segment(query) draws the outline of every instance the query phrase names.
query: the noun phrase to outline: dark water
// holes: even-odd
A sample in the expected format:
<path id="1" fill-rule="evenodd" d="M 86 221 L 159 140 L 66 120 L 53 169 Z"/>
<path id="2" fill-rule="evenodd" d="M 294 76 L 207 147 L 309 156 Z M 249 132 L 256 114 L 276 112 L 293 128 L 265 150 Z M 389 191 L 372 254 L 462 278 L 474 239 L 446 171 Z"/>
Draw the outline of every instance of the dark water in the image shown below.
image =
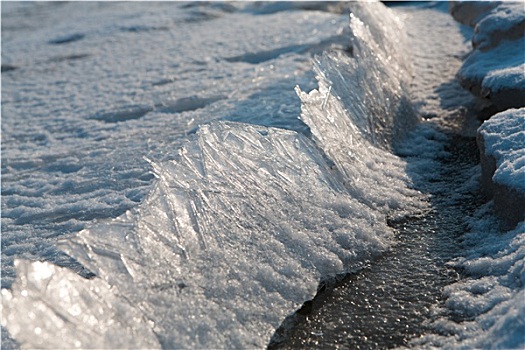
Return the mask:
<path id="1" fill-rule="evenodd" d="M 468 178 L 468 170 L 479 162 L 475 139 L 453 136 L 447 147 L 451 156 L 440 160 L 441 166 L 439 180 L 420 186 L 419 190 L 429 193 L 432 209 L 423 215 L 388 221 L 396 234 L 398 243 L 389 254 L 369 263 L 368 267 L 355 274 L 348 275 L 333 287 L 321 287 L 315 299 L 304 304 L 298 312 L 287 319 L 273 337 L 268 349 L 307 348 L 331 348 L 374 349 L 391 348 L 406 345 L 410 339 L 432 331 L 429 322 L 441 315 L 435 309 L 442 301 L 441 292 L 443 287 L 460 279 L 460 273 L 448 267 L 444 264 L 460 253 L 460 239 L 465 230 L 464 217 L 473 211 L 479 200 L 477 195 L 470 193 L 459 193 L 459 189 Z"/>

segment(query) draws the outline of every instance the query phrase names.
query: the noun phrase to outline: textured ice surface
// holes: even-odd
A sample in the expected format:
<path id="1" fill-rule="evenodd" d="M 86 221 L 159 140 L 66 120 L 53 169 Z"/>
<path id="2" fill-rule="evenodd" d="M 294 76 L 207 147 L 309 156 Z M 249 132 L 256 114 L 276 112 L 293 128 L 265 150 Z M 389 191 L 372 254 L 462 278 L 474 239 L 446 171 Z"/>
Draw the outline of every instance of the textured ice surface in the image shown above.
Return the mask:
<path id="1" fill-rule="evenodd" d="M 354 138 L 359 135 L 377 147 L 390 148 L 393 142 L 400 138 L 414 126 L 417 120 L 407 100 L 407 94 L 404 88 L 410 79 L 410 65 L 406 56 L 402 56 L 405 46 L 403 36 L 393 36 L 392 32 L 400 29 L 400 24 L 397 18 L 379 3 L 371 3 L 364 6 L 355 3 L 350 5 L 350 34 L 351 51 L 349 55 L 339 51 L 327 52 L 315 58 L 315 70 L 320 89 L 314 90 L 307 95 L 298 91 L 302 100 L 302 118 L 310 127 L 317 138 L 323 135 L 332 137 L 329 132 L 313 131 L 316 121 L 329 125 L 326 121 L 340 115 L 346 118 L 338 118 L 355 124 Z M 382 13 L 381 20 L 373 13 Z M 345 139 L 334 135 L 334 139 Z M 337 109 L 337 113 L 330 110 Z M 318 110 L 312 110 L 317 106 Z"/>
<path id="2" fill-rule="evenodd" d="M 316 142 L 344 176 L 347 186 L 355 197 L 374 208 L 382 208 L 385 213 L 390 209 L 403 209 L 406 196 L 415 196 L 415 191 L 410 191 L 405 185 L 408 181 L 402 161 L 387 152 L 395 141 L 400 139 L 413 128 L 417 121 L 417 117 L 410 104 L 404 86 L 407 82 L 409 74 L 401 67 L 406 65 L 406 57 L 403 61 L 399 54 L 404 46 L 403 36 L 391 37 L 391 30 L 396 30 L 400 25 L 389 9 L 384 9 L 379 3 L 365 5 L 352 4 L 350 20 L 352 51 L 352 58 L 336 50 L 315 58 L 315 69 L 320 88 L 307 93 L 296 89 L 302 101 L 301 118 L 310 128 Z M 398 47 L 389 56 L 384 49 L 389 47 Z M 368 21 L 366 26 L 357 16 L 358 14 Z M 382 22 L 378 20 L 377 13 L 381 13 Z M 379 191 L 370 191 L 371 188 L 382 189 Z"/>
<path id="3" fill-rule="evenodd" d="M 116 219 L 91 226 L 60 246 L 96 274 L 98 278 L 88 281 L 70 272 L 68 282 L 80 289 L 85 284 L 112 286 L 111 298 L 136 305 L 145 318 L 152 321 L 153 330 L 164 348 L 264 347 L 283 318 L 315 295 L 319 280 L 358 268 L 361 262 L 388 248 L 391 237 L 382 212 L 373 210 L 348 193 L 339 178 L 327 166 L 322 156 L 312 142 L 295 132 L 240 124 L 216 123 L 200 128 L 195 137 L 182 148 L 176 161 L 152 164 L 158 179 L 152 192 L 140 206 Z M 21 311 L 33 304 L 27 304 L 18 281 L 14 286 L 13 297 L 5 301 L 11 310 Z M 64 323 L 70 337 L 75 338 L 79 323 Z M 28 293 L 44 293 L 47 288 L 55 288 L 52 282 Z M 116 346 L 109 337 L 99 340 L 104 347 Z M 383 191 L 389 184 L 386 180 L 370 192 Z M 7 328 L 17 327 L 17 322 L 6 323 Z M 99 320 L 95 317 L 92 321 L 100 327 Z M 35 321 L 41 329 L 47 325 Z M 116 321 L 125 315 L 115 314 Z M 26 346 L 35 344 L 28 338 Z"/>
<path id="4" fill-rule="evenodd" d="M 115 348 L 158 348 L 159 344 L 149 322 L 131 302 L 115 294 L 110 285 L 100 280 L 85 280 L 81 283 L 77 283 L 78 275 L 72 271 L 46 262 L 32 262 L 16 260 L 15 264 L 19 278 L 12 290 L 2 289 L 2 325 L 11 324 L 10 334 L 23 344 L 29 344 L 37 348 L 59 349 L 70 348 L 101 348 L 111 344 Z"/>
<path id="5" fill-rule="evenodd" d="M 502 1 L 452 1 L 449 6 L 450 8 L 449 10 L 451 15 L 459 22 L 465 25 L 473 27 L 482 19 L 493 9 L 499 5 Z"/>
<path id="6" fill-rule="evenodd" d="M 449 317 L 438 318 L 433 324 L 436 329 L 437 334 L 429 334 L 412 343 L 415 348 L 430 348 L 465 349 L 480 348 L 521 349 L 525 347 L 524 288 L 524 236 L 525 228 L 522 221 L 512 231 L 504 232 L 500 229 L 500 221 L 494 216 L 493 201 L 477 210 L 473 217 L 467 218 L 468 230 L 462 237 L 463 246 L 465 250 L 463 257 L 450 262 L 451 265 L 464 271 L 464 279 L 444 289 L 445 303 L 442 310 L 436 312 L 449 313 Z M 506 164 L 498 169 L 501 181 L 507 185 L 523 184 L 524 176 L 522 170 L 523 131 L 524 123 L 522 110 L 512 109 L 495 115 L 480 128 L 480 133 L 488 137 L 489 141 L 486 151 L 498 158 L 498 165 Z M 467 71 L 469 76 L 485 83 L 493 73 L 493 80 L 487 86 L 503 88 L 512 87 L 510 79 L 498 79 L 497 73 L 514 71 L 519 79 L 523 78 L 523 70 L 516 62 L 523 63 L 523 48 L 521 40 L 508 41 L 503 38 L 495 49 L 483 52 L 476 50 L 468 57 L 461 71 Z M 463 2 L 454 4 L 452 14 L 460 21 L 472 25 L 469 21 L 477 22 L 489 14 L 491 9 L 497 6 L 500 2 Z M 473 169 L 475 176 L 471 179 L 475 183 L 479 181 L 479 169 Z M 494 26 L 493 30 L 498 34 L 498 28 Z M 503 27 L 499 34 L 505 32 Z M 517 87 L 524 86 L 518 83 Z"/>
<path id="7" fill-rule="evenodd" d="M 480 135 L 484 138 L 485 154 L 492 156 L 496 159 L 496 170 L 493 177 L 493 181 L 497 183 L 517 190 L 525 194 L 525 108 L 519 109 L 510 109 L 495 115 L 483 123 L 479 130 Z"/>
<path id="8" fill-rule="evenodd" d="M 12 17 L 2 15 L 3 63 L 2 126 L 2 268 L 9 286 L 13 276 L 9 263 L 16 256 L 62 260 L 51 246 L 59 236 L 61 247 L 98 275 L 90 281 L 49 263 L 17 261 L 17 279 L 10 290 L 2 290 L 3 324 L 23 347 L 93 347 L 238 348 L 264 347 L 281 321 L 314 295 L 320 279 L 358 269 L 366 260 L 390 248 L 394 238 L 383 217 L 422 207 L 419 194 L 411 189 L 403 161 L 387 152 L 416 120 L 406 103 L 404 55 L 412 49 L 403 45 L 397 20 L 380 6 L 352 4 L 352 50 L 345 44 L 341 17 L 315 11 L 283 11 L 283 6 L 257 13 L 257 7 L 225 4 L 57 3 L 3 4 Z M 480 276 L 447 288 L 450 310 L 471 313 L 473 321 L 460 325 L 442 318 L 435 325 L 452 336 L 429 335 L 424 344 L 441 344 L 448 347 L 522 346 L 519 329 L 523 323 L 523 225 L 504 237 L 490 229 L 496 225 L 483 212 L 472 224 L 472 254 L 455 263 Z M 301 118 L 310 126 L 315 142 L 297 132 L 229 122 L 215 122 L 202 127 L 181 147 L 186 134 L 210 119 L 228 119 L 309 132 L 299 119 L 299 101 L 293 98 L 295 84 L 307 92 L 315 86 L 310 70 L 310 54 L 333 48 L 333 52 L 315 58 L 319 88 L 309 93 L 301 92 Z M 435 68 L 449 65 L 447 59 L 428 61 L 427 79 L 431 79 Z M 404 146 L 403 154 L 416 157 L 416 149 Z M 217 40 L 218 27 L 225 35 Z"/>

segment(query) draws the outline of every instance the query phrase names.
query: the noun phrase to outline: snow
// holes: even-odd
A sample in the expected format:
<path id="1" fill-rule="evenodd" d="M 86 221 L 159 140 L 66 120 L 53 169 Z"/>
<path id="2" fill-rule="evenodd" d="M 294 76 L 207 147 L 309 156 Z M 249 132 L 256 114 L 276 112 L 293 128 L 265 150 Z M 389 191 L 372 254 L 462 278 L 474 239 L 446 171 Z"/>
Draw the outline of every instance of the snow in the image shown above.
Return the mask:
<path id="1" fill-rule="evenodd" d="M 511 40 L 522 38 L 525 30 L 525 8 L 522 2 L 505 2 L 500 4 L 493 9 L 482 19 L 476 24 L 474 34 L 472 38 L 473 47 L 482 51 L 493 49 L 497 46 L 502 39 Z"/>
<path id="2" fill-rule="evenodd" d="M 480 91 L 482 96 L 487 96 L 490 91 L 496 92 L 504 88 L 521 88 L 525 82 L 525 63 L 523 53 L 525 49 L 523 40 L 513 41 L 503 40 L 498 47 L 492 50 L 486 51 L 475 50 L 465 61 L 458 74 L 461 79 L 468 81 L 471 86 L 481 86 L 482 91 Z"/>
<path id="3" fill-rule="evenodd" d="M 342 185 L 330 174 L 316 148 L 303 136 L 294 132 L 227 123 L 218 123 L 201 127 L 193 139 L 182 148 L 177 161 L 152 164 L 158 179 L 152 192 L 138 208 L 116 219 L 89 227 L 73 239 L 65 241 L 62 248 L 75 257 L 99 277 L 89 282 L 96 286 L 109 284 L 120 302 L 128 301 L 135 305 L 155 324 L 154 330 L 164 348 L 188 348 L 264 346 L 284 317 L 314 295 L 320 278 L 357 268 L 358 262 L 386 249 L 390 238 L 384 220 L 344 192 Z M 87 282 L 79 276 L 69 276 L 70 283 L 80 288 Z M 26 307 L 25 298 L 11 300 L 18 312 Z M 74 338 L 78 324 L 68 325 L 69 336 Z M 51 283 L 34 292 L 47 293 L 46 289 L 54 287 Z M 111 339 L 107 339 L 103 347 L 116 347 Z M 117 320 L 126 315 L 116 315 Z"/>
<path id="4" fill-rule="evenodd" d="M 495 115 L 483 123 L 478 132 L 483 139 L 484 147 L 484 151 L 486 155 L 493 156 L 496 160 L 496 170 L 493 177 L 494 182 L 516 190 L 525 194 L 525 108 L 519 109 L 510 109 Z"/>
<path id="5" fill-rule="evenodd" d="M 462 244 L 465 250 L 461 257 L 452 261 L 448 264 L 463 271 L 465 278 L 446 287 L 444 291 L 445 303 L 440 312 L 448 312 L 452 316 L 439 318 L 432 322 L 437 334 L 428 334 L 413 342 L 414 347 L 468 349 L 477 348 L 520 349 L 525 346 L 525 292 L 523 287 L 525 280 L 525 222 L 520 222 L 510 230 L 503 230 L 500 218 L 496 217 L 496 201 L 492 200 L 479 208 L 472 217 L 467 218 L 468 230 L 462 237 Z M 460 2 L 452 4 L 451 13 L 458 21 L 476 27 L 473 41 L 476 48 L 467 58 L 457 76 L 470 88 L 476 88 L 486 98 L 502 90 L 506 94 L 513 90 L 523 95 L 524 60 L 523 35 L 523 3 L 477 2 Z M 483 123 L 477 132 L 481 139 L 482 155 L 495 157 L 496 165 L 493 181 L 512 190 L 512 195 L 523 195 L 525 188 L 524 159 L 525 121 L 524 108 L 508 108 L 509 103 L 500 103 L 497 107 L 504 110 Z M 476 185 L 480 176 L 479 172 L 473 179 Z M 460 323 L 454 321 L 455 316 L 465 320 Z M 515 208 L 501 208 L 511 212 Z M 519 97 L 514 102 L 520 105 Z"/>
<path id="6" fill-rule="evenodd" d="M 111 342 L 115 348 L 159 348 L 157 339 L 146 319 L 141 314 L 129 301 L 116 297 L 109 285 L 99 280 L 86 280 L 81 285 L 74 282 L 79 276 L 69 269 L 61 268 L 47 262 L 35 262 L 30 264 L 26 261 L 15 260 L 20 277 L 20 283 L 15 285 L 13 290 L 2 289 L 3 311 L 3 322 L 11 323 L 10 332 L 20 343 L 31 343 L 34 347 L 51 349 L 68 348 L 100 348 Z M 13 297 L 17 295 L 23 296 L 26 309 L 17 310 L 18 302 Z M 15 318 L 15 313 L 23 311 L 24 317 Z M 93 332 L 99 333 L 100 337 L 93 337 Z M 86 325 L 81 328 L 76 325 Z"/>
<path id="7" fill-rule="evenodd" d="M 496 2 L 488 4 L 483 2 L 461 3 L 452 5 L 451 12 L 458 21 L 475 26 L 472 38 L 473 51 L 465 61 L 462 67 L 458 72 L 458 76 L 464 87 L 471 91 L 475 94 L 487 99 L 500 111 L 513 107 L 523 107 L 525 103 L 524 93 L 525 79 L 525 8 L 521 2 Z M 477 20 L 470 20 L 470 15 L 467 9 L 476 14 Z"/>
<path id="8" fill-rule="evenodd" d="M 188 134 L 194 132 L 198 125 L 216 119 L 227 119 L 308 132 L 308 128 L 298 119 L 300 104 L 293 89 L 298 84 L 310 89 L 316 87 L 311 67 L 311 53 L 337 43 L 349 20 L 343 16 L 317 11 L 281 12 L 265 15 L 245 13 L 242 6 L 237 10 L 218 4 L 187 6 L 183 3 L 131 4 L 103 3 L 8 3 L 2 4 L 2 65 L 8 64 L 16 68 L 2 73 L 2 286 L 9 287 L 14 277 L 13 261 L 14 257 L 70 263 L 55 247 L 55 239 L 81 231 L 92 220 L 117 217 L 135 206 L 147 196 L 154 181 L 146 157 L 154 161 L 171 159 Z M 255 65 L 243 61 L 229 62 L 228 58 L 245 55 L 261 56 L 269 52 L 278 53 Z M 78 39 L 57 45 L 48 42 L 74 36 Z M 292 49 L 298 45 L 307 46 L 308 50 L 298 53 Z"/>
<path id="9" fill-rule="evenodd" d="M 89 227 L 76 236 L 61 243 L 61 248 L 96 274 L 97 278 L 89 281 L 95 288 L 109 285 L 117 302 L 138 305 L 142 314 L 155 325 L 153 329 L 164 348 L 188 348 L 265 346 L 276 328 L 285 317 L 314 296 L 320 279 L 328 279 L 357 268 L 368 259 L 386 250 L 391 243 L 392 233 L 385 223 L 383 212 L 369 207 L 359 195 L 347 191 L 339 175 L 328 168 L 322 155 L 312 142 L 297 132 L 232 123 L 219 122 L 201 126 L 192 140 L 184 145 L 175 161 L 152 163 L 157 179 L 153 190 L 140 206 L 118 218 Z M 31 295 L 46 293 L 55 288 L 53 282 L 24 289 L 23 280 L 32 278 L 29 274 L 15 283 L 7 310 L 20 311 L 32 306 L 20 291 L 24 290 Z M 401 181 L 385 176 L 383 180 L 376 174 L 374 191 L 366 191 L 379 198 L 392 183 L 402 187 Z M 85 279 L 71 273 L 67 280 L 77 289 L 84 289 Z M 64 326 L 69 337 L 75 339 L 79 320 Z M 385 171 L 396 174 L 402 162 L 391 163 Z M 418 199 L 405 196 L 404 203 L 397 202 L 395 206 L 403 207 Z M 117 346 L 111 339 L 99 339 L 103 347 Z M 92 321 L 99 327 L 105 327 L 96 316 Z M 355 168 L 372 166 L 368 164 L 353 163 Z M 23 268 L 32 269 L 37 263 L 26 263 Z M 18 324 L 8 322 L 5 326 L 11 329 Z M 115 314 L 116 321 L 127 315 Z M 36 345 L 29 339 L 24 339 L 28 345 Z M 87 292 L 88 300 L 96 298 Z M 139 335 L 141 329 L 131 328 Z"/>
<path id="10" fill-rule="evenodd" d="M 503 2 L 499 1 L 451 1 L 449 6 L 451 15 L 459 22 L 463 24 L 468 26 L 473 27 L 482 19 L 493 9 L 498 6 Z"/>

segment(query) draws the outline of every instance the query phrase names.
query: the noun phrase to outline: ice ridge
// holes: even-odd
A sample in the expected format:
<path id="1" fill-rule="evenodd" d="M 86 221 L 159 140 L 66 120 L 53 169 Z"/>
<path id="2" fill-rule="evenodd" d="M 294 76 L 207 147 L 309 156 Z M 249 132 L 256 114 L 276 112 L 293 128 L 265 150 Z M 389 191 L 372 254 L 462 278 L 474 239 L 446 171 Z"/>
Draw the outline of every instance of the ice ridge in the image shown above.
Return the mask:
<path id="1" fill-rule="evenodd" d="M 336 51 L 317 57 L 315 63 L 320 88 L 309 93 L 298 91 L 302 104 L 301 118 L 311 127 L 314 141 L 297 132 L 230 122 L 215 122 L 202 126 L 191 136 L 172 161 L 149 162 L 157 179 L 152 191 L 140 205 L 117 218 L 96 223 L 59 246 L 97 275 L 89 281 L 67 270 L 48 263 L 17 261 L 17 280 L 10 290 L 2 290 L 2 324 L 24 348 L 86 347 L 211 348 L 261 348 L 266 346 L 275 330 L 286 317 L 315 295 L 319 281 L 358 269 L 368 260 L 388 249 L 392 243 L 393 233 L 386 224 L 385 215 L 424 206 L 419 193 L 411 189 L 404 162 L 388 150 L 417 119 L 409 107 L 403 86 L 409 75 L 401 64 L 402 47 L 384 26 L 400 24 L 383 5 L 354 3 L 351 8 L 352 58 Z"/>

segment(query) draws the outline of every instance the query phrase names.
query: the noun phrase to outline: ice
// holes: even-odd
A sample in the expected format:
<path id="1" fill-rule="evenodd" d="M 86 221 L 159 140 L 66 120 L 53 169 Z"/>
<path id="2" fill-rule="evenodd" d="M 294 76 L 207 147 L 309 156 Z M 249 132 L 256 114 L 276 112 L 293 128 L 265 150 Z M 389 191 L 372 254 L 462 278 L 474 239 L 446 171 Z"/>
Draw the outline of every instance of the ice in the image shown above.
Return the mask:
<path id="1" fill-rule="evenodd" d="M 496 161 L 496 169 L 492 179 L 496 183 L 503 185 L 516 190 L 525 195 L 525 108 L 519 109 L 510 109 L 495 115 L 483 123 L 478 132 L 483 141 L 484 151 L 486 155 L 494 157 Z"/>
<path id="2" fill-rule="evenodd" d="M 302 101 L 302 119 L 308 124 L 319 141 L 320 135 L 332 137 L 332 132 L 316 131 L 315 118 L 334 120 L 334 115 L 345 115 L 357 129 L 352 133 L 352 137 L 360 136 L 378 147 L 390 148 L 395 141 L 401 139 L 417 123 L 417 118 L 410 104 L 406 90 L 406 85 L 410 79 L 410 72 L 406 65 L 410 58 L 399 56 L 404 44 L 401 35 L 394 39 L 383 34 L 385 32 L 392 33 L 381 26 L 391 23 L 394 30 L 400 26 L 388 9 L 382 9 L 382 23 L 368 11 L 373 11 L 372 4 L 362 6 L 353 4 L 351 8 L 352 13 L 350 18 L 352 57 L 336 51 L 325 53 L 315 59 L 315 69 L 320 88 L 311 92 L 307 95 L 298 91 Z M 371 21 L 365 25 L 354 13 L 365 12 L 364 18 L 374 18 L 375 22 Z M 307 99 L 322 101 L 316 105 L 321 110 L 311 110 L 316 107 Z M 330 112 L 332 104 L 339 109 L 338 113 Z M 333 136 L 339 142 L 347 138 Z M 352 132 L 343 129 L 346 134 Z M 341 130 L 340 125 L 334 128 Z M 389 51 L 390 47 L 398 47 Z"/>
<path id="3" fill-rule="evenodd" d="M 101 348 L 111 344 L 113 348 L 158 348 L 159 344 L 151 326 L 138 309 L 127 300 L 115 294 L 109 285 L 100 280 L 85 280 L 80 283 L 76 282 L 79 276 L 74 272 L 66 268 L 61 268 L 46 262 L 31 262 L 16 260 L 15 264 L 19 278 L 12 290 L 2 289 L 2 326 L 9 325 L 10 334 L 26 347 L 51 349 L 72 348 Z"/>
<path id="4" fill-rule="evenodd" d="M 462 246 L 465 250 L 461 257 L 449 262 L 450 266 L 463 270 L 465 278 L 446 287 L 443 293 L 445 303 L 441 312 L 448 312 L 451 316 L 439 318 L 432 323 L 438 334 L 428 334 L 411 343 L 417 348 L 441 348 L 470 349 L 475 348 L 520 349 L 525 347 L 524 289 L 525 273 L 525 222 L 516 219 L 519 215 L 523 221 L 524 175 L 523 169 L 524 127 L 524 109 L 507 108 L 512 105 L 523 106 L 523 38 L 515 38 L 523 35 L 523 3 L 477 2 L 460 2 L 452 5 L 452 14 L 459 21 L 477 27 L 473 42 L 476 48 L 466 59 L 458 75 L 465 86 L 473 92 L 489 99 L 495 104 L 497 110 L 504 110 L 483 123 L 478 130 L 478 144 L 481 148 L 482 175 L 480 180 L 479 168 L 472 169 L 478 173 L 471 179 L 476 184 L 481 182 L 482 190 L 486 190 L 487 185 L 483 178 L 489 173 L 489 182 L 499 185 L 493 191 L 494 199 L 479 208 L 472 217 L 465 218 L 469 229 L 462 237 Z M 500 219 L 514 216 L 510 230 Z"/>
<path id="5" fill-rule="evenodd" d="M 375 8 L 376 13 L 380 13 L 385 22 L 378 21 L 372 14 L 373 8 L 353 3 L 350 25 L 352 33 L 352 58 L 340 52 L 329 52 L 315 58 L 315 69 L 320 88 L 307 93 L 296 88 L 302 102 L 301 118 L 310 128 L 316 142 L 344 175 L 353 196 L 375 208 L 382 208 L 386 211 L 403 207 L 406 196 L 416 196 L 415 191 L 411 192 L 406 186 L 409 181 L 405 172 L 403 163 L 400 159 L 385 151 L 389 149 L 416 125 L 418 119 L 409 101 L 405 86 L 408 81 L 407 71 L 400 66 L 400 61 L 406 62 L 407 58 L 397 58 L 394 54 L 387 56 L 381 41 L 389 42 L 387 46 L 404 45 L 401 35 L 394 39 L 381 34 L 385 29 L 377 23 L 393 23 L 398 27 L 395 17 L 386 8 Z M 366 26 L 354 13 L 365 13 L 364 18 L 374 17 Z M 378 192 L 368 190 L 371 188 L 382 188 Z M 376 43 L 378 37 L 383 38 Z"/>
<path id="6" fill-rule="evenodd" d="M 147 4 L 94 3 L 45 5 L 6 4 L 7 9 L 20 15 L 2 19 L 3 60 L 2 133 L 2 256 L 52 260 L 79 270 L 79 265 L 64 256 L 64 250 L 96 275 L 87 279 L 69 269 L 46 262 L 16 261 L 17 278 L 10 289 L 2 289 L 2 324 L 22 347 L 175 348 L 264 348 L 283 320 L 316 294 L 319 283 L 365 266 L 369 260 L 391 249 L 396 240 L 384 217 L 426 210 L 425 196 L 410 188 L 417 178 L 405 161 L 391 153 L 392 148 L 413 159 L 424 153 L 430 157 L 409 164 L 428 170 L 435 165 L 431 156 L 443 155 L 441 134 L 427 124 L 420 126 L 413 145 L 398 145 L 418 121 L 406 88 L 411 79 L 410 48 L 405 45 L 399 17 L 379 4 L 351 3 L 350 30 L 340 27 L 341 17 L 317 11 L 303 12 L 304 7 L 339 12 L 341 7 L 318 4 Z M 419 344 L 437 344 L 446 347 L 523 347 L 523 242 L 523 223 L 503 236 L 486 210 L 473 219 L 465 242 L 472 250 L 451 264 L 467 271 L 470 277 L 445 289 L 446 307 L 454 314 L 467 314 L 472 318 L 461 325 L 441 317 L 434 323 L 441 335 L 427 334 Z M 313 59 L 319 87 L 315 88 L 310 69 L 310 54 L 323 52 Z M 296 83 L 301 105 L 291 97 Z M 43 19 L 35 21 L 33 5 Z M 60 250 L 51 245 L 58 236 Z M 217 27 L 225 32 L 217 41 Z M 519 156 L 512 166 L 520 169 Z M 482 79 L 495 79 L 495 72 Z M 225 121 L 241 121 L 264 126 Z"/>
<path id="7" fill-rule="evenodd" d="M 262 16 L 243 11 L 244 3 L 81 3 L 26 3 L 8 2 L 2 5 L 2 286 L 8 288 L 15 278 L 14 258 L 45 260 L 61 263 L 60 252 L 54 247 L 57 238 L 74 234 L 96 219 L 115 218 L 145 199 L 154 182 L 146 157 L 155 161 L 170 159 L 189 133 L 194 133 L 198 125 L 217 119 L 226 119 L 308 132 L 308 128 L 299 120 L 300 102 L 293 89 L 297 84 L 310 89 L 316 87 L 311 67 L 312 52 L 328 47 L 331 40 L 338 42 L 348 20 L 345 16 L 315 11 L 284 11 Z M 277 53 L 294 46 L 309 47 L 305 52 L 286 52 L 259 64 L 227 61 L 229 57 L 271 52 Z M 76 40 L 56 45 L 49 42 L 68 38 Z"/>
<path id="8" fill-rule="evenodd" d="M 181 149 L 176 161 L 151 164 L 158 180 L 151 194 L 136 210 L 131 210 L 119 218 L 92 226 L 62 244 L 62 248 L 96 274 L 98 278 L 88 281 L 70 272 L 66 279 L 74 289 L 87 289 L 86 284 L 109 289 L 106 302 L 128 302 L 137 307 L 141 315 L 154 324 L 153 330 L 163 348 L 263 347 L 284 318 L 314 296 L 320 279 L 326 279 L 359 268 L 361 263 L 387 249 L 392 237 L 381 212 L 372 209 L 347 192 L 338 175 L 328 167 L 315 145 L 302 135 L 289 131 L 224 122 L 202 126 L 192 140 Z M 25 304 L 21 289 L 29 289 L 19 280 L 13 288 L 13 296 L 5 301 L 8 314 L 15 309 L 20 312 L 33 304 Z M 95 315 L 91 322 L 103 330 L 105 315 Z M 97 340 L 102 347 L 116 347 L 111 337 Z M 67 337 L 75 337 L 75 325 L 66 323 L 65 329 L 71 332 Z M 37 346 L 36 340 L 24 339 L 24 346 Z M 43 329 L 51 325 L 36 320 L 34 326 Z M 20 326 L 15 322 L 5 324 L 9 330 Z M 383 191 L 390 182 L 375 190 Z M 31 268 L 41 263 L 25 264 Z M 47 288 L 55 288 L 52 280 Z M 133 328 L 134 332 L 139 336 L 140 330 Z M 118 322 L 120 315 L 112 315 Z"/>

